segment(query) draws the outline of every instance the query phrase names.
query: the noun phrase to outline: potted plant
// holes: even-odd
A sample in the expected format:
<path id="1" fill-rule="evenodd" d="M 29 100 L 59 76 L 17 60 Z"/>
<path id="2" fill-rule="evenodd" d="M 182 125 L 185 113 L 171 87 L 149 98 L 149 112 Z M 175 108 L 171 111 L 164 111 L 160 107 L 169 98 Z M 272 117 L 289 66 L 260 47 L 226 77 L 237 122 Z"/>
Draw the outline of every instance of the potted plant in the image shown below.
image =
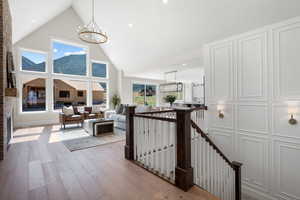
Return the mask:
<path id="1" fill-rule="evenodd" d="M 111 102 L 112 102 L 114 109 L 115 109 L 117 105 L 119 105 L 121 101 L 120 97 L 116 94 L 114 95 L 113 96 Z"/>
<path id="2" fill-rule="evenodd" d="M 176 96 L 174 95 L 166 95 L 168 96 L 164 97 L 165 102 L 170 103 L 171 108 L 176 99 Z"/>

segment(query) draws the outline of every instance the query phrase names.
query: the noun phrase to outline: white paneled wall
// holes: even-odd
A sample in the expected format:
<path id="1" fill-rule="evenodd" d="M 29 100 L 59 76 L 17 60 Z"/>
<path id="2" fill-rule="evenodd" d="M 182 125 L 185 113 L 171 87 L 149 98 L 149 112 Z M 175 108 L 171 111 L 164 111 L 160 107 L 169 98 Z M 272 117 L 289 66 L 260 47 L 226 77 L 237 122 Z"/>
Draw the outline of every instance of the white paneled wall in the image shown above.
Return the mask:
<path id="1" fill-rule="evenodd" d="M 207 81 L 207 98 L 209 113 L 209 120 L 208 124 L 210 136 L 231 159 L 240 161 L 244 164 L 242 170 L 243 192 L 262 200 L 267 199 L 290 200 L 300 199 L 300 121 L 300 17 L 276 24 L 267 26 L 257 30 L 205 45 L 205 70 Z M 299 123 L 291 126 L 288 121 L 292 112 Z M 219 109 L 224 115 L 223 119 L 218 117 Z"/>

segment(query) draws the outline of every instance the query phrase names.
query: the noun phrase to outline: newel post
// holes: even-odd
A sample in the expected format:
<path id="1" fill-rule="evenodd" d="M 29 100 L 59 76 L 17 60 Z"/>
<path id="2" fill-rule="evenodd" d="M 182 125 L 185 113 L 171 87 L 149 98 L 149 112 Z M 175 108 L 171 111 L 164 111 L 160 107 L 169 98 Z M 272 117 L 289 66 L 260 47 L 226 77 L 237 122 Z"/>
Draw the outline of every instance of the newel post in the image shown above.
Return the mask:
<path id="1" fill-rule="evenodd" d="M 236 199 L 234 200 L 241 200 L 242 198 L 242 194 L 241 196 L 242 191 L 241 174 L 241 170 L 242 164 L 238 162 L 234 161 L 233 160 L 232 165 L 235 171 L 235 193 Z"/>
<path id="2" fill-rule="evenodd" d="M 189 109 L 175 109 L 176 113 L 176 124 L 177 146 L 177 165 L 175 169 L 175 182 L 176 186 L 184 190 L 185 191 L 189 190 L 193 185 L 193 169 L 191 166 L 191 110 Z"/>
<path id="3" fill-rule="evenodd" d="M 134 160 L 134 122 L 135 106 L 127 106 L 126 109 L 126 136 L 125 153 L 125 158 L 129 160 Z"/>

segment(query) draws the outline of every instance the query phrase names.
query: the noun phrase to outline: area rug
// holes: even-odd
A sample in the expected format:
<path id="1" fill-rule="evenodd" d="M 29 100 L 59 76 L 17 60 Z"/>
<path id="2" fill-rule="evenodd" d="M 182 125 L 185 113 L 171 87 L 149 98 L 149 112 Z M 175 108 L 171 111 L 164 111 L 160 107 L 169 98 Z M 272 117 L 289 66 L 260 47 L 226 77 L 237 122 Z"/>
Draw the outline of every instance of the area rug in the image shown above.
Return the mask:
<path id="1" fill-rule="evenodd" d="M 89 135 L 83 130 L 74 130 L 72 131 L 64 131 L 60 136 L 61 140 L 66 147 L 72 152 L 73 151 L 85 149 L 94 147 L 102 145 L 121 141 L 125 140 L 125 133 L 123 132 L 118 131 L 114 131 L 114 133 L 109 133 L 101 134 L 101 136 L 95 137 Z"/>

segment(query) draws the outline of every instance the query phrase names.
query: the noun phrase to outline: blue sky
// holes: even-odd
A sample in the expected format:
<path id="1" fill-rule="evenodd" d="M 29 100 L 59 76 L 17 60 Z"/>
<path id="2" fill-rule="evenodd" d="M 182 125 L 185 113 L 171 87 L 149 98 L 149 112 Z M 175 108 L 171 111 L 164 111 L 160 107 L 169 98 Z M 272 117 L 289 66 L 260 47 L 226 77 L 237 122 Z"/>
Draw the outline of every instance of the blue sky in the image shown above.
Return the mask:
<path id="1" fill-rule="evenodd" d="M 45 54 L 37 53 L 36 53 L 24 51 L 22 52 L 22 56 L 23 56 L 29 59 L 35 63 L 38 64 L 44 62 L 45 62 L 46 58 L 46 55 Z"/>
<path id="2" fill-rule="evenodd" d="M 85 49 L 83 48 L 65 44 L 57 42 L 53 42 L 53 51 L 54 59 L 58 59 L 59 58 L 70 55 L 76 55 L 85 54 Z M 46 56 L 45 54 L 23 51 L 21 55 L 29 59 L 35 63 L 38 64 L 46 61 Z"/>
<path id="3" fill-rule="evenodd" d="M 54 59 L 57 59 L 66 56 L 70 55 L 74 55 L 85 54 L 85 49 L 80 47 L 78 47 L 71 45 L 66 44 L 57 42 L 53 42 L 53 51 Z"/>

